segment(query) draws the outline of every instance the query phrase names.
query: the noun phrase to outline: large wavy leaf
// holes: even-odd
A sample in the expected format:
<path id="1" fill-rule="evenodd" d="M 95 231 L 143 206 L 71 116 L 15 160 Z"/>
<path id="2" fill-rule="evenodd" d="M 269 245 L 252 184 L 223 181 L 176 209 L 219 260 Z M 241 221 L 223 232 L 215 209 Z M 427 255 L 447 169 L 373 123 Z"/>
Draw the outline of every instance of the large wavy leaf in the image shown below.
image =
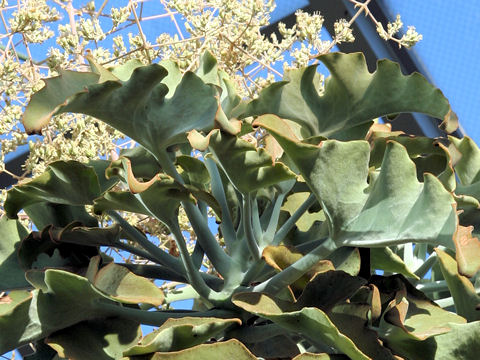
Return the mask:
<path id="1" fill-rule="evenodd" d="M 232 326 L 241 324 L 240 319 L 195 318 L 189 317 L 185 317 L 180 319 L 169 319 L 159 328 L 142 339 L 138 345 L 132 347 L 124 352 L 125 356 L 139 355 L 157 352 L 169 352 L 178 351 L 201 344 L 208 340 L 217 336 Z"/>
<path id="2" fill-rule="evenodd" d="M 287 180 L 295 178 L 295 174 L 283 164 L 279 162 L 275 162 L 269 154 L 262 148 L 257 148 L 247 141 L 229 134 L 223 133 L 219 130 L 214 130 L 204 137 L 196 131 L 192 131 L 189 135 L 189 141 L 193 147 L 202 150 L 209 149 L 215 159 L 226 173 L 232 183 L 241 193 L 246 194 L 278 183 Z"/>
<path id="3" fill-rule="evenodd" d="M 418 183 L 415 166 L 402 145 L 392 141 L 388 143 L 379 174 L 368 183 L 369 157 L 370 151 L 369 144 L 365 141 L 342 142 L 335 140 L 326 140 L 316 146 L 300 142 L 281 119 L 272 115 L 266 115 L 256 120 L 254 124 L 268 129 L 275 137 L 295 164 L 321 204 L 330 225 L 330 236 L 338 246 L 381 247 L 409 242 L 426 242 L 454 248 L 452 238 L 456 230 L 457 220 L 453 197 L 436 177 L 426 173 L 424 183 Z"/>
<path id="4" fill-rule="evenodd" d="M 360 351 L 356 345 L 347 337 L 341 333 L 339 331 L 324 312 L 315 307 L 305 307 L 297 311 L 291 311 L 291 309 L 283 309 L 279 302 L 265 294 L 257 293 L 239 293 L 233 296 L 233 303 L 243 309 L 250 312 L 270 320 L 291 331 L 300 333 L 313 343 L 318 343 L 330 346 L 349 356 L 352 360 L 369 360 L 370 358 Z"/>
<path id="5" fill-rule="evenodd" d="M 115 179 L 109 180 L 105 179 L 104 174 L 108 161 L 94 161 L 88 164 L 84 164 L 74 161 L 59 161 L 51 163 L 43 174 L 27 182 L 13 187 L 8 193 L 4 206 L 7 216 L 15 218 L 19 210 L 28 206 L 40 203 L 49 203 L 71 205 L 77 206 L 78 205 L 93 204 L 93 199 L 97 198 L 105 191 L 114 185 L 118 181 Z"/>
<path id="6" fill-rule="evenodd" d="M 0 244 L 0 274 L 4 274 L 0 278 L 0 292 L 16 289 L 29 287 L 29 285 L 25 278 L 24 271 L 18 262 L 17 253 L 16 253 L 22 239 L 28 235 L 28 232 L 18 220 L 10 220 L 3 216 L 0 220 L 0 233 L 2 237 Z"/>
<path id="7" fill-rule="evenodd" d="M 45 340 L 47 344 L 56 350 L 60 356 L 69 359 L 81 359 L 114 360 L 121 359 L 123 351 L 136 344 L 141 336 L 141 330 L 139 324 L 130 320 L 126 320 L 118 318 L 109 318 L 100 320 L 86 321 L 60 331 L 50 336 Z"/>
<path id="8" fill-rule="evenodd" d="M 154 353 L 148 360 L 209 360 L 217 358 L 225 359 L 248 360 L 253 360 L 257 359 L 241 342 L 235 339 L 231 339 L 226 341 L 216 342 L 209 344 L 204 344 L 200 345 L 180 351 L 164 353 Z M 136 358 L 131 358 L 129 359 L 133 360 Z"/>
<path id="9" fill-rule="evenodd" d="M 480 296 L 477 294 L 474 286 L 467 277 L 461 275 L 458 271 L 458 266 L 455 260 L 445 252 L 439 249 L 434 249 L 440 261 L 439 262 L 440 267 L 452 296 L 455 304 L 456 313 L 464 317 L 469 321 L 480 320 L 480 313 L 477 309 L 480 304 Z"/>
<path id="10" fill-rule="evenodd" d="M 41 289 L 34 291 L 30 297 L 24 297 L 16 300 L 15 306 L 11 306 L 5 313 L 0 306 L 0 354 L 30 342 L 44 338 L 55 331 L 71 326 L 82 321 L 105 316 L 104 312 L 99 307 L 100 302 L 114 302 L 97 290 L 87 279 L 65 271 L 49 269 L 45 273 L 44 278 L 35 282 Z"/>
<path id="11" fill-rule="evenodd" d="M 33 96 L 27 108 L 23 121 L 28 132 L 39 132 L 41 128 L 47 124 L 51 116 L 67 112 L 83 113 L 98 118 L 122 132 L 142 145 L 151 152 L 155 154 L 169 146 L 185 140 L 185 133 L 193 129 L 208 131 L 221 122 L 225 128 L 233 130 L 226 118 L 217 116 L 219 104 L 218 88 L 214 85 L 207 84 L 192 72 L 187 72 L 178 83 L 179 77 L 175 67 L 169 63 L 164 65 L 154 64 L 135 68 L 127 81 L 109 80 L 97 84 L 98 74 L 86 73 L 63 73 L 57 77 L 45 80 L 46 86 Z M 168 71 L 173 72 L 170 77 Z M 68 91 L 62 90 L 68 87 Z"/>
<path id="12" fill-rule="evenodd" d="M 341 53 L 330 53 L 317 58 L 326 65 L 332 75 L 326 81 L 324 95 L 319 94 L 319 81 L 315 65 L 286 72 L 283 82 L 274 83 L 261 92 L 258 99 L 251 101 L 243 117 L 267 114 L 275 114 L 282 118 L 296 122 L 301 128 L 301 133 L 304 138 L 321 135 L 331 138 L 363 138 L 371 121 L 380 116 L 405 112 L 417 112 L 424 113 L 443 120 L 442 124 L 449 133 L 457 128 L 457 117 L 451 110 L 447 99 L 418 72 L 407 76 L 403 75 L 398 64 L 385 60 L 379 61 L 377 69 L 372 75 L 368 70 L 364 55 L 360 53 L 345 54 Z M 363 126 L 364 130 L 358 134 L 346 136 L 341 134 Z"/>
<path id="13" fill-rule="evenodd" d="M 119 302 L 132 304 L 143 303 L 159 306 L 163 304 L 164 298 L 164 292 L 153 283 L 144 277 L 138 276 L 131 272 L 125 267 L 111 263 L 100 269 L 95 275 L 92 282 L 95 287 L 111 297 L 113 299 Z"/>
<path id="14" fill-rule="evenodd" d="M 391 333 L 388 340 L 389 346 L 398 354 L 406 359 L 415 360 L 448 360 L 452 359 L 459 360 L 467 360 L 476 359 L 480 351 L 480 343 L 478 340 L 480 336 L 480 320 L 475 322 L 464 324 L 450 324 L 451 329 L 449 332 L 421 341 L 415 339 L 405 338 L 403 331 L 399 329 Z"/>

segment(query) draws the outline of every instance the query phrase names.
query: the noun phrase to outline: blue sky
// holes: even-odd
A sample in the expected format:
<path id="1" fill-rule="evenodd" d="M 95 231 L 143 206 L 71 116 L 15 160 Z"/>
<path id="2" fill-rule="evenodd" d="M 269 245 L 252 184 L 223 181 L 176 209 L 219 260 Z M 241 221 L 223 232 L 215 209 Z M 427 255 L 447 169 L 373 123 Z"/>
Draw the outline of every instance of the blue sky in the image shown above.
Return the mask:
<path id="1" fill-rule="evenodd" d="M 423 40 L 416 45 L 412 50 L 428 71 L 431 78 L 435 85 L 441 89 L 450 102 L 452 108 L 457 114 L 465 134 L 480 142 L 480 128 L 477 124 L 477 117 L 480 110 L 480 63 L 478 59 L 480 52 L 480 41 L 478 35 L 478 29 L 480 25 L 480 10 L 478 1 L 468 1 L 428 0 L 417 1 L 411 0 L 385 0 L 388 12 L 392 18 L 399 12 L 405 25 L 414 25 L 423 36 Z"/>

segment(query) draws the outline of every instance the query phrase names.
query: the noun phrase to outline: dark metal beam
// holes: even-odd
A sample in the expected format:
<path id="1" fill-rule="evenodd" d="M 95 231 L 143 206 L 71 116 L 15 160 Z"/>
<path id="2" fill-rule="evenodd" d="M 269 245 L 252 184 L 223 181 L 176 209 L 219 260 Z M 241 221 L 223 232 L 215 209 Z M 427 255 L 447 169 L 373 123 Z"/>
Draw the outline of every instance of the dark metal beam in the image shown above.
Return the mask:
<path id="1" fill-rule="evenodd" d="M 23 172 L 22 166 L 25 162 L 28 156 L 28 152 L 23 152 L 18 155 L 5 163 L 5 168 L 10 172 L 18 176 L 22 176 Z M 5 172 L 0 172 L 0 188 L 3 189 L 7 188 L 17 183 L 17 180 L 13 177 Z"/>

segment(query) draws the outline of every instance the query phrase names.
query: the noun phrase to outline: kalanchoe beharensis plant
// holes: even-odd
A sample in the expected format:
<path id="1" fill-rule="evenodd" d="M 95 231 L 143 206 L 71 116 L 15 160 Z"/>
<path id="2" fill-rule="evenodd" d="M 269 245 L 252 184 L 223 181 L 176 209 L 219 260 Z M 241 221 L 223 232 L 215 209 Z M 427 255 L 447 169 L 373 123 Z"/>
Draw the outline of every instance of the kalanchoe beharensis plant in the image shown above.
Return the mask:
<path id="1" fill-rule="evenodd" d="M 314 66 L 287 72 L 283 81 L 270 85 L 252 102 L 244 102 L 208 52 L 196 72 L 181 73 L 172 61 L 140 67 L 135 61 L 109 70 L 91 62 L 92 73 L 62 71 L 60 76 L 45 80 L 45 87 L 33 96 L 22 119 L 27 132 L 39 132 L 56 113 L 73 112 L 88 114 L 111 125 L 140 145 L 122 153 L 116 161 L 53 162 L 44 174 L 11 189 L 4 205 L 8 218 L 1 219 L 0 290 L 5 291 L 0 299 L 0 353 L 31 342 L 45 358 L 104 359 L 216 358 L 233 359 L 273 358 L 364 359 L 475 359 L 480 346 L 480 300 L 475 289 L 480 261 L 480 243 L 477 238 L 480 194 L 480 150 L 471 139 L 413 137 L 373 122 L 376 117 L 405 112 L 422 112 L 442 120 L 441 126 L 448 134 L 457 128 L 456 118 L 443 94 L 418 74 L 403 76 L 398 65 L 383 59 L 373 74 L 368 72 L 363 54 L 333 53 L 319 57 L 331 74 L 320 93 L 320 77 Z M 168 227 L 179 255 L 161 250 L 152 239 L 122 217 L 125 212 L 149 215 Z M 177 216 L 181 206 L 197 236 L 194 248 L 188 247 Z M 101 251 L 104 246 L 128 252 L 143 260 L 119 264 Z M 40 231 L 28 232 L 15 218 L 22 209 Z M 194 298 L 193 309 L 170 310 L 170 302 Z M 256 144 L 245 140 L 245 135 L 261 128 L 262 139 Z M 142 338 L 140 324 L 157 326 L 156 330 Z M 152 280 L 173 282 L 169 290 L 157 287 Z M 213 215 L 220 227 L 217 235 L 208 222 Z M 110 220 L 105 227 L 88 211 Z M 205 257 L 215 271 L 204 271 Z"/>

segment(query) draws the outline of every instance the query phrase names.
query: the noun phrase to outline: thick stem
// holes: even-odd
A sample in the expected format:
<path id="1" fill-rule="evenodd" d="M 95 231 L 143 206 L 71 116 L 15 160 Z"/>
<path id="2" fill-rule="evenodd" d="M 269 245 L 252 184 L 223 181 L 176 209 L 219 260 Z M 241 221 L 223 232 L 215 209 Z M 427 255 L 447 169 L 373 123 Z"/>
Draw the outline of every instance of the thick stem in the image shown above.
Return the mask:
<path id="1" fill-rule="evenodd" d="M 272 245 L 277 245 L 281 243 L 288 233 L 295 225 L 295 224 L 300 218 L 316 201 L 316 198 L 312 193 L 305 201 L 285 223 L 281 227 L 276 234 L 273 240 Z"/>
<path id="2" fill-rule="evenodd" d="M 149 241 L 140 231 L 135 228 L 126 221 L 125 221 L 121 215 L 114 211 L 107 211 L 106 213 L 116 222 L 120 225 L 125 232 L 130 238 L 133 241 L 137 243 L 150 253 L 157 263 L 172 268 L 177 272 L 181 274 L 185 274 L 185 270 L 183 269 L 181 264 L 178 259 L 170 255 L 162 250 L 154 244 Z"/>
<path id="3" fill-rule="evenodd" d="M 264 233 L 262 240 L 262 245 L 268 245 L 273 242 L 273 241 L 277 227 L 283 201 L 285 197 L 285 194 L 280 194 L 276 199 L 268 225 L 267 229 Z"/>
<path id="4" fill-rule="evenodd" d="M 177 301 L 181 301 L 191 299 L 195 299 L 199 298 L 199 295 L 192 286 L 186 286 L 175 290 L 175 292 L 169 291 L 165 296 L 164 304 L 169 304 Z"/>
<path id="5" fill-rule="evenodd" d="M 183 263 L 186 269 L 188 279 L 190 284 L 200 296 L 210 301 L 211 296 L 214 291 L 206 285 L 199 272 L 195 266 L 191 258 L 189 253 L 183 236 L 179 227 L 178 223 L 175 223 L 170 226 L 170 230 L 174 238 L 181 257 Z"/>
<path id="6" fill-rule="evenodd" d="M 124 306 L 101 302 L 96 305 L 100 310 L 111 316 L 117 316 L 125 319 L 129 319 L 145 325 L 157 326 L 161 326 L 164 322 L 170 318 L 182 318 L 186 316 L 193 317 L 212 317 L 228 319 L 229 318 L 238 318 L 238 314 L 234 312 L 226 310 L 214 309 L 202 312 L 184 310 L 180 311 L 147 311 Z"/>
<path id="7" fill-rule="evenodd" d="M 435 292 L 448 291 L 449 289 L 446 281 L 444 280 L 436 280 L 438 281 L 434 281 L 423 284 L 421 283 L 416 285 L 417 289 L 423 292 Z"/>
<path id="8" fill-rule="evenodd" d="M 243 202 L 243 212 L 242 216 L 244 231 L 246 236 L 246 240 L 249 251 L 254 260 L 257 261 L 260 259 L 260 251 L 258 245 L 252 226 L 252 201 L 250 193 L 244 197 Z"/>
<path id="9" fill-rule="evenodd" d="M 223 250 L 208 227 L 208 222 L 205 221 L 199 209 L 189 201 L 181 201 L 182 205 L 197 236 L 197 241 L 199 241 L 203 249 L 217 271 L 224 277 L 230 265 L 231 259 Z M 177 171 L 173 163 L 168 157 L 166 151 L 158 151 L 155 155 L 164 172 L 181 184 L 185 183 Z"/>
<path id="10" fill-rule="evenodd" d="M 126 267 L 131 271 L 136 274 L 141 276 L 153 279 L 158 279 L 177 282 L 186 283 L 187 279 L 185 274 L 180 275 L 169 268 L 164 266 L 159 265 L 139 264 L 119 264 Z M 216 291 L 220 291 L 224 284 L 223 280 L 215 276 L 202 272 L 200 274 L 204 280 L 207 285 L 211 288 Z"/>
<path id="11" fill-rule="evenodd" d="M 416 275 L 420 278 L 423 278 L 428 272 L 436 263 L 438 259 L 438 258 L 435 252 L 433 252 L 423 263 L 420 267 L 414 271 L 415 275 Z"/>
<path id="12" fill-rule="evenodd" d="M 145 259 L 156 263 L 157 259 L 154 257 L 148 252 L 143 249 L 133 246 L 129 244 L 118 241 L 119 242 L 115 242 L 112 246 L 124 251 L 126 251 L 130 253 Z"/>
<path id="13" fill-rule="evenodd" d="M 205 164 L 210 175 L 212 192 L 217 201 L 218 201 L 222 211 L 222 221 L 220 226 L 227 249 L 229 252 L 232 248 L 232 246 L 236 239 L 236 234 L 232 219 L 230 213 L 223 185 L 220 174 L 218 168 L 213 159 L 207 157 L 205 160 Z"/>
<path id="14" fill-rule="evenodd" d="M 257 200 L 253 197 L 250 202 L 252 207 L 252 228 L 254 233 L 255 239 L 256 239 L 258 244 L 260 245 L 262 241 L 263 233 L 260 221 L 260 217 L 259 213 L 258 204 Z"/>
<path id="15" fill-rule="evenodd" d="M 253 292 L 265 292 L 274 295 L 298 279 L 310 269 L 314 265 L 319 261 L 327 257 L 338 248 L 332 239 L 329 239 L 288 267 L 268 280 L 249 289 Z"/>

